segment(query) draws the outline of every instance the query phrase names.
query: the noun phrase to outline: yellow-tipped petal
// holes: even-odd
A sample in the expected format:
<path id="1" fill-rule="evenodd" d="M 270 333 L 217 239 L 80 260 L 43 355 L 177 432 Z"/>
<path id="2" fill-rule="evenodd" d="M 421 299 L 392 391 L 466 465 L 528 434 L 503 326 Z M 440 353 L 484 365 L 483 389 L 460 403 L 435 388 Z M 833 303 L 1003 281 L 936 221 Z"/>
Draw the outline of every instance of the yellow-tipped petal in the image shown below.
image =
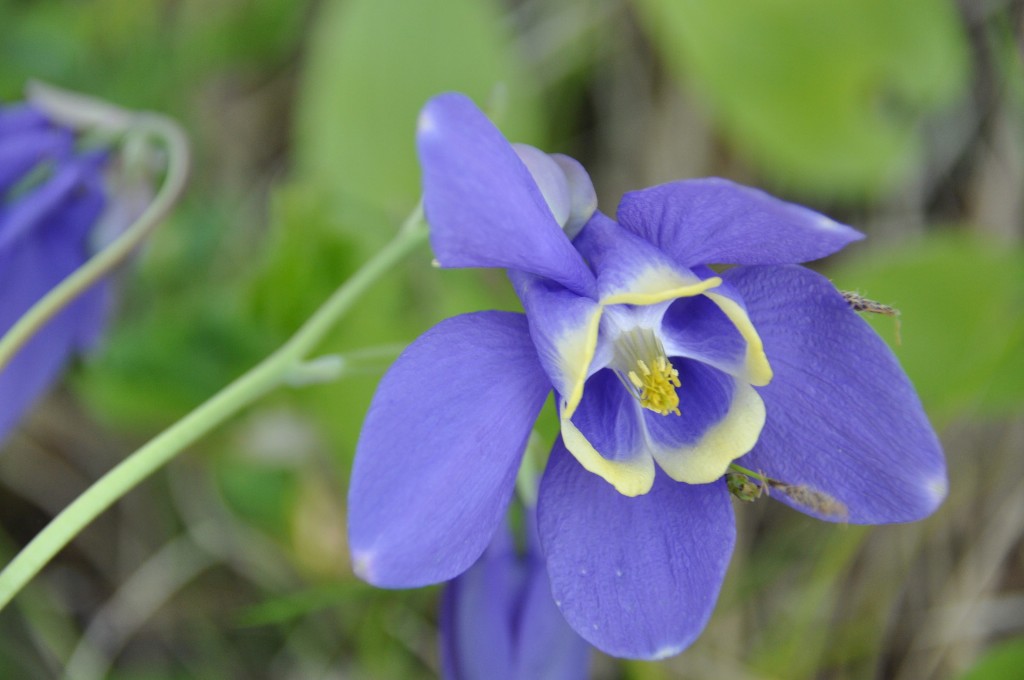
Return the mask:
<path id="1" fill-rule="evenodd" d="M 766 386 L 774 375 L 764 350 L 763 344 L 747 313 L 737 302 L 726 296 L 718 293 L 708 292 L 706 296 L 713 301 L 732 322 L 746 342 L 746 349 L 744 361 L 745 371 L 744 381 L 755 386 Z"/>
<path id="2" fill-rule="evenodd" d="M 693 444 L 669 448 L 655 448 L 652 453 L 659 466 L 674 480 L 692 484 L 710 483 L 722 477 L 731 462 L 749 452 L 757 442 L 765 422 L 766 414 L 764 404 L 757 392 L 749 385 L 737 379 L 728 412 L 721 420 L 706 431 L 699 441 Z"/>
<path id="3" fill-rule="evenodd" d="M 640 452 L 636 458 L 622 461 L 613 461 L 602 457 L 577 427 L 567 418 L 562 418 L 561 423 L 561 432 L 564 444 L 569 451 L 585 469 L 601 477 L 611 484 L 620 493 L 631 498 L 648 493 L 653 485 L 655 474 L 654 462 L 646 451 Z"/>
<path id="4" fill-rule="evenodd" d="M 568 333 L 555 343 L 559 352 L 559 363 L 563 375 L 568 378 L 567 384 L 571 386 L 567 394 L 563 395 L 562 414 L 565 419 L 571 418 L 578 407 L 583 395 L 584 387 L 596 350 L 603 307 L 598 306 L 582 333 L 578 332 Z"/>
<path id="5" fill-rule="evenodd" d="M 722 284 L 721 278 L 715 277 L 704 280 L 684 278 L 671 268 L 658 266 L 648 269 L 631 282 L 628 291 L 620 292 L 603 297 L 600 302 L 605 306 L 616 304 L 649 305 L 683 297 L 693 297 Z"/>

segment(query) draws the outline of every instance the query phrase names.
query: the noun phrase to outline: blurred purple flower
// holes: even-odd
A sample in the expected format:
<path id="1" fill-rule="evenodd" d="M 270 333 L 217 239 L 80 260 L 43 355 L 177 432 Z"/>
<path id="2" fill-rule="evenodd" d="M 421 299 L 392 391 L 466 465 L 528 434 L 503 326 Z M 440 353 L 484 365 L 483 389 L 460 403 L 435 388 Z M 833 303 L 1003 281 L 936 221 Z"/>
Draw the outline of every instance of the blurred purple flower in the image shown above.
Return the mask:
<path id="1" fill-rule="evenodd" d="M 442 668 L 445 680 L 585 680 L 588 676 L 590 646 L 569 627 L 552 601 L 547 573 L 538 542 L 534 512 L 526 511 L 527 531 L 525 551 L 520 554 L 507 527 L 499 527 L 490 544 L 478 561 L 465 572 L 446 585 L 442 598 L 440 615 Z"/>
<path id="2" fill-rule="evenodd" d="M 37 300 L 86 261 L 90 254 L 90 235 L 106 204 L 102 173 L 107 157 L 103 151 L 77 151 L 74 132 L 51 123 L 43 113 L 29 105 L 0 106 L 0 292 L 0 334 L 5 333 Z M 90 346 L 98 338 L 105 315 L 105 291 L 99 285 L 78 298 L 35 335 L 0 373 L 0 440 L 4 439 L 12 427 L 58 377 L 70 356 Z"/>
<path id="3" fill-rule="evenodd" d="M 597 211 L 587 173 L 573 160 L 511 145 L 466 97 L 450 93 L 431 100 L 421 114 L 417 138 L 433 249 L 442 266 L 506 267 L 527 314 L 491 311 L 462 315 L 443 321 L 411 344 L 382 379 L 363 426 L 350 486 L 349 538 L 356 570 L 365 580 L 384 587 L 412 587 L 446 580 L 466 570 L 483 553 L 509 501 L 527 438 L 546 396 L 554 389 L 562 427 L 539 488 L 539 531 L 556 604 L 573 628 L 596 647 L 619 657 L 660 658 L 679 652 L 697 638 L 711 615 L 733 548 L 736 533 L 726 471 L 733 460 L 788 485 L 780 500 L 820 518 L 867 524 L 912 521 L 931 514 L 947 493 L 941 447 L 907 378 L 890 351 L 826 278 L 795 264 L 821 258 L 862 237 L 858 232 L 804 208 L 722 179 L 684 180 L 626 194 L 613 221 Z M 738 265 L 716 274 L 707 264 Z"/>

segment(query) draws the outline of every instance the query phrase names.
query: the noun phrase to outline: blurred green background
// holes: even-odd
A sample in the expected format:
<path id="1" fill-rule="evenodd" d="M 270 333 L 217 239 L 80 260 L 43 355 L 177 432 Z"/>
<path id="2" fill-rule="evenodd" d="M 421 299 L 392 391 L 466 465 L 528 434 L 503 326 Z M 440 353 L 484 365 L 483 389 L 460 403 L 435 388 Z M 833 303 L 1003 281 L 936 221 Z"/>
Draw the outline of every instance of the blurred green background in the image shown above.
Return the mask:
<path id="1" fill-rule="evenodd" d="M 825 525 L 766 499 L 739 509 L 740 539 L 719 606 L 705 634 L 682 656 L 655 664 L 595 657 L 593 677 L 644 680 L 675 678 L 1019 678 L 1024 664 L 1024 538 L 1024 2 L 1007 0 L 318 0 L 0 0 L 0 100 L 15 100 L 33 77 L 182 120 L 193 140 L 197 161 L 188 197 L 130 268 L 121 272 L 116 320 L 100 350 L 83 360 L 6 444 L 0 460 L 0 556 L 9 557 L 91 481 L 278 345 L 324 298 L 393 233 L 419 197 L 413 138 L 416 112 L 430 95 L 446 90 L 466 91 L 490 112 L 510 138 L 572 155 L 590 169 L 606 212 L 624 191 L 683 177 L 719 175 L 758 186 L 857 226 L 870 237 L 819 267 L 839 285 L 901 309 L 901 321 L 871 319 L 905 364 L 945 441 L 951 479 L 949 499 L 934 517 L 914 525 L 868 528 Z M 517 304 L 501 274 L 434 270 L 425 249 L 374 289 L 335 332 L 323 351 L 384 348 L 363 373 L 328 385 L 274 394 L 196 446 L 87 529 L 0 618 L 0 678 L 147 678 L 429 678 L 437 675 L 436 590 L 378 592 L 353 579 L 345 547 L 345 490 L 355 439 L 375 383 L 397 348 L 448 314 Z"/>

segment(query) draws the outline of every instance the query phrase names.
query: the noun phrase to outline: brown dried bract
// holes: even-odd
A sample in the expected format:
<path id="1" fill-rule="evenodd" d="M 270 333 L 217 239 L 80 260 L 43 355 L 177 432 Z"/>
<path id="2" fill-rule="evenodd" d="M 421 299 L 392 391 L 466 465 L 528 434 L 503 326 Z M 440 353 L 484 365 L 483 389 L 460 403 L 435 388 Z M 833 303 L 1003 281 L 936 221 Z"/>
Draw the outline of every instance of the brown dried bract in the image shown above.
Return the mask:
<path id="1" fill-rule="evenodd" d="M 844 299 L 855 312 L 878 314 L 894 318 L 895 326 L 896 340 L 897 344 L 901 344 L 900 329 L 900 311 L 893 307 L 862 296 L 858 293 L 851 291 L 839 291 Z"/>
<path id="2" fill-rule="evenodd" d="M 901 314 L 898 309 L 864 297 L 857 293 L 852 291 L 839 291 L 848 304 L 852 307 L 854 311 L 872 313 L 893 317 L 897 317 Z"/>
<path id="3" fill-rule="evenodd" d="M 846 521 L 848 517 L 848 510 L 844 504 L 831 496 L 819 490 L 803 485 L 793 485 L 770 479 L 769 486 L 785 495 L 793 501 L 821 515 L 842 521 Z"/>

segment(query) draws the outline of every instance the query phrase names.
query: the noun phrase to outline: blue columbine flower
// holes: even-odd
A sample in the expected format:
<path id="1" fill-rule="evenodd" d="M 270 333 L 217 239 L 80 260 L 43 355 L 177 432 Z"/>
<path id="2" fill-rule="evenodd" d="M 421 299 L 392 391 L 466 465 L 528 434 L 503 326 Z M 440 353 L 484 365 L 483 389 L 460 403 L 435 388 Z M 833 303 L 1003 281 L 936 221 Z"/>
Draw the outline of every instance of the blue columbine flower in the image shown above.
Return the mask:
<path id="1" fill-rule="evenodd" d="M 442 670 L 446 680 L 585 680 L 588 676 L 590 646 L 569 627 L 553 603 L 545 564 L 541 555 L 534 512 L 528 508 L 525 513 L 526 537 L 524 551 L 519 551 L 508 528 L 500 527 L 483 555 L 470 569 L 446 585 L 442 598 L 440 618 Z"/>
<path id="2" fill-rule="evenodd" d="M 529 432 L 549 392 L 555 392 L 562 427 L 539 488 L 539 531 L 556 603 L 571 626 L 594 646 L 619 657 L 658 658 L 679 652 L 697 637 L 712 612 L 734 544 L 735 528 L 727 472 L 733 461 L 786 484 L 782 501 L 822 519 L 877 524 L 915 520 L 931 514 L 946 494 L 945 464 L 939 443 L 908 380 L 888 348 L 824 277 L 794 264 L 824 257 L 863 237 L 856 231 L 809 210 L 719 178 L 680 181 L 626 194 L 613 221 L 596 210 L 588 177 L 573 160 L 511 145 L 467 98 L 452 93 L 432 99 L 421 114 L 417 138 L 432 245 L 442 267 L 506 267 L 527 314 L 491 311 L 462 315 L 443 321 L 411 344 L 385 376 L 367 414 L 357 451 L 350 489 L 349 538 L 356 570 L 366 581 L 386 587 L 412 587 L 446 580 L 466 570 L 484 551 L 505 510 Z"/>
<path id="3" fill-rule="evenodd" d="M 38 299 L 83 263 L 89 255 L 90 233 L 106 204 L 102 174 L 107 156 L 103 151 L 79 152 L 73 131 L 54 124 L 41 112 L 29 105 L 0 106 L 0 334 L 6 332 Z M 0 374 L 0 441 L 58 375 L 70 356 L 95 342 L 102 326 L 106 304 L 103 285 L 87 292 L 53 319 L 27 343 Z"/>

